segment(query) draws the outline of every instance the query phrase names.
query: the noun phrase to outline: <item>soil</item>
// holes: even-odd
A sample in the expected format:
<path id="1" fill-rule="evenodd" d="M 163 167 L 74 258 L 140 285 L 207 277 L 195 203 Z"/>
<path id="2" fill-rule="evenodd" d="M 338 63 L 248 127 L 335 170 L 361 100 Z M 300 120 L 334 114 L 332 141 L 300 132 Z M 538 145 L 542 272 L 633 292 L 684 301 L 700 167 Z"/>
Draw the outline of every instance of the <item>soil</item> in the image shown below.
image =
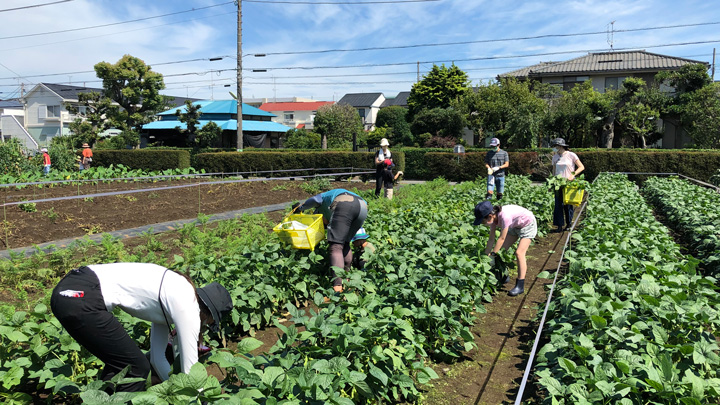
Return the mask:
<path id="1" fill-rule="evenodd" d="M 306 199 L 311 195 L 300 187 L 304 181 L 294 181 L 266 180 L 249 182 L 199 186 L 88 198 L 37 203 L 34 212 L 26 212 L 16 205 L 7 207 L 0 218 L 0 250 L 30 246 L 34 244 L 104 232 L 119 230 L 167 221 L 196 218 L 198 213 L 211 214 Z M 155 183 L 110 183 L 55 187 L 38 189 L 31 187 L 19 190 L 0 190 L 0 197 L 6 202 L 12 202 L 68 196 L 87 195 L 109 192 L 166 187 L 199 182 L 195 180 Z M 331 188 L 357 188 L 362 190 L 374 188 L 374 184 L 358 182 L 333 182 Z"/>
<path id="2" fill-rule="evenodd" d="M 492 302 L 485 305 L 487 313 L 479 315 L 479 321 L 472 329 L 478 348 L 467 353 L 465 360 L 455 364 L 438 364 L 434 367 L 440 378 L 433 383 L 434 388 L 429 391 L 424 402 L 428 404 L 472 404 L 476 405 L 489 404 L 513 404 L 517 394 L 534 340 L 538 324 L 534 321 L 537 313 L 543 311 L 547 298 L 547 290 L 552 283 L 552 279 L 540 279 L 536 276 L 543 271 L 548 271 L 553 277 L 560 260 L 567 233 L 550 233 L 546 237 L 539 239 L 528 249 L 527 258 L 528 269 L 526 274 L 525 293 L 515 297 L 508 296 L 505 291 L 499 291 Z M 534 387 L 528 382 L 524 396 L 525 400 L 533 395 L 527 391 Z M 504 286 L 506 290 L 513 289 L 515 282 L 514 278 Z"/>

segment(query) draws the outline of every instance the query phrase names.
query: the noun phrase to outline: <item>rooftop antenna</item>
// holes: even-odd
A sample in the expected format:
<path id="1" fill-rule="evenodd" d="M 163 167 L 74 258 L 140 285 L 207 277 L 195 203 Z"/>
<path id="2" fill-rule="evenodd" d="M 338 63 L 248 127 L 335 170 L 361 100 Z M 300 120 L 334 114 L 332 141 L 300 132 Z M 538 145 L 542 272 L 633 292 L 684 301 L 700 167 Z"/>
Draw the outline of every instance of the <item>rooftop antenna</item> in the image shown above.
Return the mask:
<path id="1" fill-rule="evenodd" d="M 608 29 L 607 34 L 607 42 L 610 46 L 610 52 L 614 51 L 614 24 L 616 21 L 614 20 L 607 25 Z"/>

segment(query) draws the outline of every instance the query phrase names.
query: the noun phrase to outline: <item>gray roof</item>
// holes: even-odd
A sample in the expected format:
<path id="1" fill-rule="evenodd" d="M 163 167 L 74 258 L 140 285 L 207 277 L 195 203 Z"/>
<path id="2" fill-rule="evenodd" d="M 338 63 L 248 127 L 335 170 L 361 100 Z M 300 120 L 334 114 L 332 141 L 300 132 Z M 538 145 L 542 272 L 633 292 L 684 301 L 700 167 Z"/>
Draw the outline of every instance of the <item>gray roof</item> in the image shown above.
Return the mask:
<path id="1" fill-rule="evenodd" d="M 404 92 L 399 92 L 395 98 L 387 98 L 383 103 L 381 107 L 395 106 L 408 107 L 408 98 L 410 94 L 410 91 L 406 91 Z"/>
<path id="2" fill-rule="evenodd" d="M 345 95 L 339 100 L 337 104 L 346 104 L 350 105 L 354 107 L 368 107 L 375 103 L 379 97 L 384 95 L 381 93 L 351 93 Z"/>
<path id="3" fill-rule="evenodd" d="M 651 53 L 641 50 L 636 51 L 625 51 L 593 53 L 563 62 L 556 63 L 529 69 L 529 77 L 553 76 L 573 74 L 640 72 L 655 72 L 665 70 L 675 70 L 687 64 L 702 64 L 709 66 L 707 62 Z"/>
<path id="4" fill-rule="evenodd" d="M 52 91 L 60 96 L 64 99 L 71 100 L 78 100 L 78 94 L 81 93 L 97 92 L 101 94 L 103 93 L 103 88 L 92 88 L 81 86 L 73 85 L 69 85 L 49 83 L 40 83 Z"/>
<path id="5" fill-rule="evenodd" d="M 200 101 L 202 99 L 171 96 L 165 96 L 166 100 L 166 104 L 168 108 L 172 108 L 180 106 L 184 106 L 186 100 L 190 100 L 194 102 L 196 101 Z"/>
<path id="6" fill-rule="evenodd" d="M 7 100 L 0 100 L 0 108 L 22 108 L 23 104 L 17 99 L 11 99 Z"/>
<path id="7" fill-rule="evenodd" d="M 540 62 L 540 63 L 530 66 L 519 69 L 509 72 L 498 75 L 498 77 L 506 77 L 527 78 L 529 73 L 529 72 L 538 69 L 554 64 L 558 63 L 560 62 Z"/>

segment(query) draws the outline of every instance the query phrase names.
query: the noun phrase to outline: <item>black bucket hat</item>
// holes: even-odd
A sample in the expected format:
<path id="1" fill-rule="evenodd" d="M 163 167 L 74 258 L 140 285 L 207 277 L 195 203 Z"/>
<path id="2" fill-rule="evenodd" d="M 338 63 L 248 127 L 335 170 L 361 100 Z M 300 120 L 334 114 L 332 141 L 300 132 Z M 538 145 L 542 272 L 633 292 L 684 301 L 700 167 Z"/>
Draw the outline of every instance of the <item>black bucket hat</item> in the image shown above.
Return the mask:
<path id="1" fill-rule="evenodd" d="M 569 146 L 565 141 L 563 138 L 555 138 L 551 143 L 551 147 L 558 145 L 564 147 L 569 147 Z"/>
<path id="2" fill-rule="evenodd" d="M 222 318 L 225 315 L 232 310 L 233 306 L 232 299 L 226 288 L 216 282 L 213 282 L 205 286 L 196 289 L 198 295 L 202 301 L 210 311 L 214 321 L 214 324 L 209 327 L 213 332 L 217 332 Z"/>

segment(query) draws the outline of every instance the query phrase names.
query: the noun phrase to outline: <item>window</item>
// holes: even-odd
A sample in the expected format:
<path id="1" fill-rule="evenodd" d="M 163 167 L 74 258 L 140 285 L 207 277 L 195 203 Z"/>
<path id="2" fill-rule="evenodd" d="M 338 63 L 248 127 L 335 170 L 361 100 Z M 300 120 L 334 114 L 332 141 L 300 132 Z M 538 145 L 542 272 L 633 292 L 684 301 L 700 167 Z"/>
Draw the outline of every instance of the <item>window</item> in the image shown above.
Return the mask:
<path id="1" fill-rule="evenodd" d="M 365 109 L 358 109 L 359 116 L 362 118 L 365 118 L 366 114 L 365 116 Z"/>
<path id="2" fill-rule="evenodd" d="M 294 114 L 291 112 L 285 112 L 284 115 L 284 120 L 286 121 L 290 121 L 294 120 Z"/>
<path id="3" fill-rule="evenodd" d="M 82 115 L 86 115 L 87 113 L 87 106 L 78 106 L 78 114 Z"/>
<path id="4" fill-rule="evenodd" d="M 55 118 L 60 117 L 61 110 L 61 106 L 52 106 L 48 105 L 47 108 L 47 118 Z"/>
<path id="5" fill-rule="evenodd" d="M 618 77 L 607 77 L 605 78 L 605 82 L 604 89 L 606 90 L 613 89 L 617 89 L 619 88 L 618 83 L 619 82 Z"/>

